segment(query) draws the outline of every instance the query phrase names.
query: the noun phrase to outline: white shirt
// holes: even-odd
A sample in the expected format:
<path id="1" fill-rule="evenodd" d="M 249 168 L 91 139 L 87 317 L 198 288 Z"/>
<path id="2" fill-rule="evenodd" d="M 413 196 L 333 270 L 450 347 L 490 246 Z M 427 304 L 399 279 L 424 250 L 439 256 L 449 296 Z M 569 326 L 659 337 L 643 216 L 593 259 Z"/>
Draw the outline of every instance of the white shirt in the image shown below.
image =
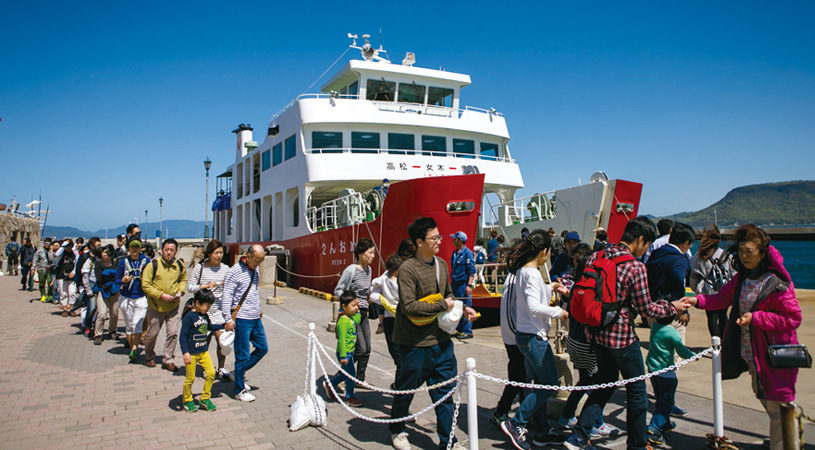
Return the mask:
<path id="1" fill-rule="evenodd" d="M 384 296 L 388 302 L 394 305 L 398 305 L 399 299 L 397 280 L 389 277 L 387 270 L 384 274 L 376 278 L 372 282 L 372 287 L 370 297 L 370 301 L 377 304 L 382 305 L 380 296 Z M 386 310 L 385 309 L 385 317 L 395 317 Z"/>
<path id="2" fill-rule="evenodd" d="M 538 335 L 542 340 L 547 340 L 550 327 L 550 320 L 562 316 L 564 310 L 559 307 L 549 305 L 552 297 L 552 291 L 550 286 L 545 284 L 539 270 L 532 268 L 523 267 L 514 274 L 508 275 L 504 286 L 501 307 L 501 324 L 502 338 L 505 344 L 515 345 L 515 341 L 511 326 L 513 324 L 516 332 Z"/>

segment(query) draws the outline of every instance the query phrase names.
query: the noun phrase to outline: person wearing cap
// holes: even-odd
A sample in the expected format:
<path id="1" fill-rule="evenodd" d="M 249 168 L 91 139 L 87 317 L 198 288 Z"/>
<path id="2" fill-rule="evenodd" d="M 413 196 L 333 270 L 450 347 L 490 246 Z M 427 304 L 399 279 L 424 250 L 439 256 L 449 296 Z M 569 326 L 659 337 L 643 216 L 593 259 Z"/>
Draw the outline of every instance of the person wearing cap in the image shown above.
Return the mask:
<path id="1" fill-rule="evenodd" d="M 569 231 L 564 237 L 564 244 L 566 252 L 560 254 L 552 263 L 552 267 L 550 271 L 550 278 L 553 282 L 565 274 L 571 271 L 571 255 L 573 250 L 580 242 L 579 234 L 575 231 Z"/>
<path id="2" fill-rule="evenodd" d="M 456 249 L 451 256 L 451 285 L 454 297 L 463 301 L 464 305 L 470 307 L 472 306 L 472 290 L 475 285 L 475 258 L 473 252 L 465 246 L 467 239 L 467 235 L 462 231 L 458 231 L 450 236 L 453 240 Z M 462 317 L 457 328 L 458 332 L 455 336 L 459 339 L 468 339 L 473 337 L 472 324 L 466 319 Z"/>
<path id="3" fill-rule="evenodd" d="M 385 178 L 384 178 L 381 185 L 374 188 L 374 190 L 380 190 L 386 196 L 388 192 L 389 186 L 389 179 Z"/>
<path id="4" fill-rule="evenodd" d="M 120 285 L 120 299 L 119 310 L 125 320 L 127 342 L 130 347 L 129 357 L 131 361 L 136 359 L 143 329 L 144 321 L 148 306 L 145 293 L 142 288 L 142 271 L 150 263 L 150 259 L 141 252 L 142 244 L 139 239 L 132 239 L 127 242 L 128 256 L 118 262 L 116 278 L 116 283 Z"/>

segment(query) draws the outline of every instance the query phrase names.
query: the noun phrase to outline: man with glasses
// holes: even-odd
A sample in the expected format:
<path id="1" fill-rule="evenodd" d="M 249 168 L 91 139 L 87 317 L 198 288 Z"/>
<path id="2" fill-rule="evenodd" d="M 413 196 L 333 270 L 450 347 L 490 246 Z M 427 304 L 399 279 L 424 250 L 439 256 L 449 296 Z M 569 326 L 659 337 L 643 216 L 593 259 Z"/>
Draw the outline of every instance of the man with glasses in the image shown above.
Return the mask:
<path id="1" fill-rule="evenodd" d="M 393 340 L 399 347 L 400 375 L 395 384 L 396 390 L 409 390 L 417 388 L 423 384 L 433 385 L 457 376 L 457 365 L 452 342 L 449 334 L 439 328 L 436 319 L 425 325 L 417 325 L 408 317 L 432 317 L 453 307 L 452 290 L 448 281 L 448 269 L 444 260 L 437 257 L 442 237 L 434 220 L 429 217 L 421 217 L 408 226 L 409 237 L 417 248 L 415 255 L 400 266 L 397 282 L 399 290 L 399 304 L 396 311 Z M 436 407 L 437 431 L 440 441 L 440 448 L 446 448 L 452 430 L 453 400 L 449 398 Z M 410 448 L 404 421 L 390 424 L 392 444 L 395 449 L 404 450 Z M 391 412 L 391 419 L 407 417 L 413 394 L 394 396 Z M 432 402 L 438 401 L 454 387 L 453 383 L 430 391 Z M 433 294 L 442 294 L 444 300 L 434 303 L 427 303 L 418 300 Z M 464 307 L 464 317 L 469 321 L 475 320 L 476 312 L 470 307 Z M 457 442 L 452 448 L 463 448 Z"/>
<path id="2" fill-rule="evenodd" d="M 258 291 L 259 274 L 257 268 L 265 258 L 265 249 L 261 246 L 256 244 L 251 247 L 245 258 L 231 267 L 224 280 L 224 288 L 220 306 L 225 322 L 225 330 L 234 331 L 235 335 L 233 343 L 235 355 L 234 390 L 235 398 L 241 401 L 250 402 L 255 400 L 255 396 L 249 392 L 252 388 L 245 383 L 245 373 L 257 364 L 268 351 L 267 341 L 264 328 L 261 320 L 260 299 Z M 255 348 L 250 354 L 250 343 Z"/>

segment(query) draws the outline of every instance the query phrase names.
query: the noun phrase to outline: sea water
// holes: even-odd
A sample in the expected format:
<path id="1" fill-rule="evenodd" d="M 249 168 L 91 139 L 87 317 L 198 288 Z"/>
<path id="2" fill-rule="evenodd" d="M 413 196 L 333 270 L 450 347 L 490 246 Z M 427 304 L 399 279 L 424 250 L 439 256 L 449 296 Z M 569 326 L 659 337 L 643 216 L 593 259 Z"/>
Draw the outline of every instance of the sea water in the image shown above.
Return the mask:
<path id="1" fill-rule="evenodd" d="M 815 289 L 815 241 L 787 241 L 773 240 L 771 243 L 781 254 L 784 260 L 784 265 L 789 273 L 796 288 L 807 289 Z M 734 243 L 731 241 L 723 241 L 721 247 L 726 248 Z M 691 250 L 695 254 L 698 244 L 697 240 Z"/>

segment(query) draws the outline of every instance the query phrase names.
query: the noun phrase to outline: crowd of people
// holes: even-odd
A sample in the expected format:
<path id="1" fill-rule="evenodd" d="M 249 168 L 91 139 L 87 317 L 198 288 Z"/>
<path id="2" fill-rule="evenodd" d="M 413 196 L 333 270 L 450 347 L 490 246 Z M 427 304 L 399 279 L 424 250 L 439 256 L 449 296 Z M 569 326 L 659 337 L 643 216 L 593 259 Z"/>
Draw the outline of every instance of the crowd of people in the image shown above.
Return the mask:
<path id="1" fill-rule="evenodd" d="M 695 256 L 689 251 L 697 236 L 689 225 L 662 220 L 657 227 L 649 218 L 637 217 L 629 222 L 619 242 L 610 243 L 606 231 L 598 228 L 592 245 L 582 243 L 578 233 L 565 231 L 556 237 L 554 230 L 524 230 L 520 239 L 505 247 L 495 231 L 488 242 L 479 241 L 472 252 L 466 247 L 467 235 L 460 231 L 450 235 L 456 248 L 448 263 L 436 257 L 443 236 L 431 218 L 421 218 L 411 224 L 398 252 L 387 259 L 387 271 L 373 280 L 370 265 L 375 256 L 373 242 L 362 238 L 355 249 L 356 262 L 345 269 L 335 291 L 341 307 L 337 327 L 337 357 L 345 372 L 363 382 L 370 353 L 370 326 L 365 322 L 381 317 L 388 349 L 396 368 L 393 390 L 412 390 L 425 383 L 432 385 L 457 376 L 457 366 L 451 338 L 467 339 L 476 313 L 467 302 L 458 331 L 452 335 L 440 329 L 434 317 L 453 307 L 455 300 L 468 301 L 481 261 L 505 262 L 500 315 L 501 333 L 508 358 L 508 380 L 556 386 L 558 374 L 549 338 L 552 318 L 568 322 L 567 350 L 581 386 L 614 382 L 620 378 L 637 380 L 626 384 L 626 425 L 623 431 L 605 422 L 602 413 L 615 388 L 571 392 L 557 421 L 546 418 L 546 406 L 554 391 L 525 390 L 507 384 L 491 418 L 516 449 L 557 444 L 569 449 L 595 449 L 591 440 L 626 433 L 628 449 L 643 449 L 664 444 L 666 436 L 677 426 L 671 417 L 689 414 L 674 401 L 679 379 L 670 366 L 695 354 L 684 344 L 692 306 L 708 311 L 709 334 L 724 337 L 725 380 L 749 370 L 754 390 L 771 419 L 768 448 L 782 449 L 781 408 L 794 400 L 797 369 L 775 368 L 767 361 L 768 344 L 797 343 L 795 330 L 802 322 L 792 283 L 766 233 L 752 224 L 739 228 L 731 250 L 720 249 L 721 237 L 716 227 L 706 230 Z M 616 291 L 612 307 L 603 309 L 597 325 L 587 320 L 586 291 L 600 267 L 610 274 L 606 287 Z M 332 399 L 336 391 L 350 407 L 363 405 L 353 393 L 362 387 L 341 372 L 322 381 L 327 395 Z M 451 436 L 453 402 L 450 398 L 435 408 L 440 449 L 446 447 Z M 407 449 L 411 446 L 403 421 L 389 424 L 393 448 Z M 413 395 L 394 395 L 390 418 L 407 418 Z M 650 330 L 647 358 L 643 358 L 634 323 L 639 315 Z M 649 379 L 655 395 L 655 409 L 647 421 L 646 380 L 636 379 L 649 372 L 657 373 Z M 429 391 L 431 400 L 438 401 L 453 387 L 449 385 Z M 586 400 L 578 414 L 578 404 L 585 395 Z"/>
<path id="2" fill-rule="evenodd" d="M 781 449 L 783 424 L 781 410 L 794 402 L 797 368 L 776 368 L 768 356 L 769 345 L 797 344 L 796 331 L 802 319 L 793 284 L 766 232 L 752 224 L 738 228 L 731 250 L 719 249 L 722 237 L 715 227 L 705 231 L 695 256 L 689 252 L 697 234 L 689 225 L 662 220 L 656 227 L 646 216 L 631 219 L 618 242 L 610 243 L 604 229 L 597 229 L 593 246 L 581 242 L 577 232 L 528 231 L 506 248 L 497 234 L 473 252 L 466 247 L 468 237 L 462 230 L 449 235 L 456 247 L 448 263 L 437 256 L 444 236 L 431 217 L 422 217 L 411 223 L 396 253 L 387 257 L 386 272 L 374 278 L 371 265 L 376 257 L 376 245 L 364 237 L 353 246 L 354 262 L 343 271 L 334 292 L 341 309 L 336 325 L 336 356 L 344 371 L 322 381 L 327 396 L 341 395 L 348 406 L 362 406 L 354 391 L 367 388 L 366 370 L 371 353 L 371 321 L 379 321 L 375 333 L 383 333 L 397 372 L 390 389 L 406 391 L 457 377 L 457 361 L 451 338 L 469 339 L 477 314 L 470 302 L 480 260 L 504 261 L 506 274 L 501 297 L 500 328 L 508 359 L 508 380 L 550 385 L 558 384 L 558 373 L 549 339 L 552 318 L 568 322 L 567 351 L 581 387 L 635 378 L 625 388 L 627 448 L 640 449 L 661 445 L 676 425 L 670 417 L 689 414 L 674 402 L 679 379 L 669 366 L 694 354 L 684 342 L 691 307 L 706 310 L 710 335 L 723 337 L 724 379 L 737 378 L 742 372 L 750 373 L 753 389 L 770 418 L 769 449 Z M 137 362 L 143 344 L 145 366 L 157 366 L 156 341 L 162 326 L 166 334 L 161 367 L 175 373 L 175 351 L 180 346 L 186 373 L 182 394 L 184 411 L 215 410 L 209 394 L 215 378 L 234 383 L 234 398 L 243 401 L 255 400 L 245 375 L 268 351 L 258 291 L 258 270 L 266 251 L 256 244 L 232 268 L 223 263 L 226 247 L 217 240 L 208 241 L 201 261 L 190 265 L 191 271 L 176 257 L 178 242 L 164 239 L 156 254 L 134 225 L 112 245 L 102 246 L 99 237 L 84 241 L 46 239 L 39 250 L 20 245 L 23 290 L 36 273 L 42 302 L 55 301 L 65 316 L 80 317 L 82 330 L 98 345 L 106 338 L 117 340 L 119 312 L 124 320 L 130 361 Z M 593 449 L 592 439 L 620 435 L 623 431 L 605 422 L 602 413 L 616 388 L 572 392 L 556 422 L 545 416 L 553 390 L 523 390 L 507 384 L 491 419 L 516 449 L 555 444 L 571 449 Z M 439 447 L 463 448 L 453 434 L 453 401 L 450 396 L 435 408 Z M 462 319 L 454 333 L 443 330 L 435 319 L 461 301 Z M 402 450 L 411 448 L 404 420 L 389 424 L 393 448 Z M 413 394 L 394 395 L 390 414 L 393 419 L 408 418 Z M 648 356 L 643 359 L 635 322 L 638 315 L 650 329 Z M 191 391 L 197 365 L 204 368 L 205 384 L 197 405 Z M 657 403 L 647 422 L 646 371 L 659 373 L 650 378 Z M 440 401 L 454 386 L 449 384 L 429 390 L 431 401 Z M 592 292 L 613 292 L 598 312 Z M 217 347 L 217 370 L 207 350 L 214 336 Z M 235 350 L 234 373 L 225 368 L 226 354 Z M 577 408 L 583 396 L 588 396 L 578 414 Z M 193 296 L 180 307 L 186 293 Z"/>
<path id="3" fill-rule="evenodd" d="M 246 383 L 246 374 L 268 351 L 265 332 L 261 320 L 258 267 L 266 256 L 264 247 L 255 245 L 231 267 L 222 262 L 227 248 L 220 241 L 210 240 L 204 249 L 202 260 L 192 262 L 189 273 L 183 261 L 177 258 L 178 242 L 173 239 L 164 239 L 157 251 L 141 238 L 138 226 L 130 224 L 126 233 L 116 238 L 117 245 L 103 245 L 99 237 L 82 240 L 46 238 L 30 258 L 22 252 L 23 289 L 30 289 L 25 282 L 36 277 L 40 292 L 40 302 L 57 304 L 63 317 L 79 317 L 81 331 L 99 346 L 106 338 L 125 346 L 131 363 L 141 363 L 152 369 L 160 363 L 162 368 L 171 372 L 177 371 L 176 352 L 180 347 L 186 375 L 182 390 L 183 411 L 214 411 L 216 407 L 211 400 L 211 388 L 217 376 L 222 382 L 233 382 L 234 399 L 247 402 L 255 400 L 251 386 Z M 205 382 L 198 404 L 194 402 L 191 390 L 197 366 L 204 368 Z M 214 336 L 217 347 L 217 371 L 209 355 L 209 346 Z M 156 347 L 159 333 L 163 327 L 165 335 L 161 358 L 157 358 Z M 225 363 L 226 355 L 233 350 L 235 357 L 234 371 L 230 372 Z M 120 315 L 124 322 L 125 336 L 119 336 Z"/>

